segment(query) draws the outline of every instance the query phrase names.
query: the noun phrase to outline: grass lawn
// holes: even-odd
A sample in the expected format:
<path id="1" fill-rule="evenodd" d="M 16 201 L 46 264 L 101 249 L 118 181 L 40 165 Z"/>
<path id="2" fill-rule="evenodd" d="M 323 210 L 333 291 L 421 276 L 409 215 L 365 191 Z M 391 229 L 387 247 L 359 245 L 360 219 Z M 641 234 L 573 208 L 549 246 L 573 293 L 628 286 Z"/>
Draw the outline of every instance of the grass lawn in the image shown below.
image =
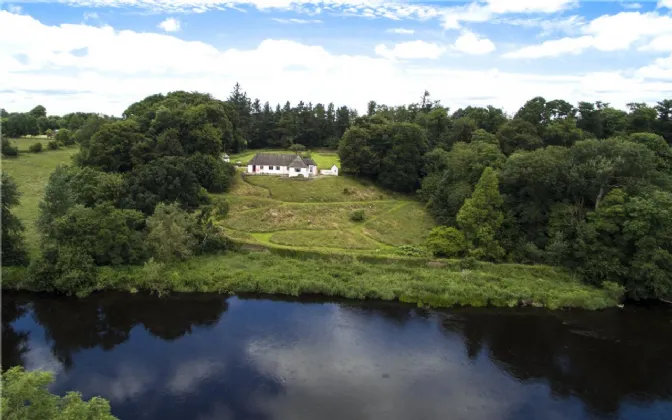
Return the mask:
<path id="1" fill-rule="evenodd" d="M 223 220 L 223 225 L 229 228 L 250 233 L 255 232 L 274 232 L 284 230 L 328 230 L 354 228 L 360 224 L 350 221 L 350 215 L 357 210 L 364 210 L 366 217 L 374 217 L 392 209 L 397 203 L 390 202 L 344 203 L 320 204 L 301 204 L 279 203 L 277 201 L 275 205 L 246 211 L 230 212 L 227 218 Z"/>
<path id="2" fill-rule="evenodd" d="M 291 178 L 266 175 L 249 175 L 244 179 L 250 184 L 264 188 L 269 191 L 272 198 L 286 202 L 337 202 L 389 200 L 397 198 L 405 198 L 403 195 L 387 192 L 374 185 L 346 176 L 335 176 L 306 179 Z"/>
<path id="3" fill-rule="evenodd" d="M 422 204 L 415 202 L 408 202 L 368 222 L 364 226 L 364 232 L 373 239 L 386 244 L 395 246 L 406 245 L 418 245 L 423 244 L 426 240 L 430 231 L 436 224 L 432 217 L 426 212 Z"/>
<path id="4" fill-rule="evenodd" d="M 376 249 L 380 246 L 374 241 L 359 233 L 348 230 L 328 230 L 324 231 L 314 230 L 296 230 L 294 231 L 284 231 L 273 233 L 269 239 L 271 243 L 295 247 L 318 248 L 322 247 L 352 249 Z"/>
<path id="5" fill-rule="evenodd" d="M 15 157 L 10 158 L 2 157 L 2 169 L 15 179 L 21 195 L 19 205 L 11 210 L 22 221 L 26 229 L 26 243 L 31 253 L 37 252 L 39 245 L 39 236 L 35 224 L 38 214 L 38 206 L 43 197 L 45 188 L 50 175 L 59 164 L 68 164 L 72 156 L 77 153 L 78 148 L 74 146 L 53 151 L 45 151 L 36 154 L 30 153 L 22 153 Z"/>
<path id="6" fill-rule="evenodd" d="M 18 148 L 19 152 L 28 152 L 29 147 L 35 143 L 42 143 L 43 148 L 43 152 L 47 152 L 47 145 L 51 140 L 46 138 L 46 136 L 38 136 L 34 137 L 10 138 L 10 142 Z"/>

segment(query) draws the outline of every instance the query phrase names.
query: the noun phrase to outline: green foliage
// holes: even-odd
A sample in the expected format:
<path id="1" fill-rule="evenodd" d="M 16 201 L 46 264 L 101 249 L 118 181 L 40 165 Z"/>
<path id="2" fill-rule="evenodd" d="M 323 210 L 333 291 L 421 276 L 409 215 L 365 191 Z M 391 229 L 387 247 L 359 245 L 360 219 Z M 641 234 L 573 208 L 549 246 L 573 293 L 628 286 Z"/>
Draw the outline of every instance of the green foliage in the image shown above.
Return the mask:
<path id="1" fill-rule="evenodd" d="M 188 160 L 180 157 L 164 157 L 136 168 L 124 179 L 122 205 L 127 208 L 137 209 L 148 215 L 153 213 L 157 204 L 161 202 L 178 202 L 183 209 L 194 210 L 200 205 L 209 202 L 208 197 L 191 168 Z"/>
<path id="2" fill-rule="evenodd" d="M 401 245 L 396 248 L 396 253 L 399 255 L 410 257 L 422 258 L 427 256 L 427 250 L 421 247 L 412 245 Z"/>
<path id="3" fill-rule="evenodd" d="M 9 420 L 82 420 L 86 419 L 105 420 L 112 420 L 117 419 L 111 415 L 109 402 L 103 398 L 95 397 L 88 401 L 83 401 L 79 392 L 69 392 L 63 397 L 49 393 L 48 387 L 54 380 L 54 374 L 50 372 L 38 371 L 26 372 L 23 367 L 15 366 L 2 373 L 2 418 Z"/>
<path id="4" fill-rule="evenodd" d="M 47 146 L 48 150 L 58 150 L 60 146 L 59 142 L 54 140 L 52 141 L 50 141 Z"/>
<path id="5" fill-rule="evenodd" d="M 353 211 L 350 215 L 350 220 L 354 222 L 360 222 L 365 220 L 365 213 L 363 209 L 358 209 Z"/>
<path id="6" fill-rule="evenodd" d="M 28 150 L 31 153 L 38 153 L 42 152 L 43 148 L 42 143 L 38 142 L 31 145 Z"/>
<path id="7" fill-rule="evenodd" d="M 513 119 L 502 126 L 497 133 L 497 137 L 502 151 L 507 156 L 518 150 L 534 150 L 543 146 L 543 142 L 539 136 L 537 129 L 534 125 L 527 121 L 522 119 Z"/>
<path id="8" fill-rule="evenodd" d="M 499 192 L 499 185 L 497 176 L 493 169 L 488 166 L 484 171 L 471 197 L 465 201 L 457 216 L 457 221 L 464 234 L 466 240 L 470 248 L 469 253 L 476 258 L 498 261 L 504 257 L 505 252 L 496 238 L 504 219 L 502 208 L 503 200 Z"/>
<path id="9" fill-rule="evenodd" d="M 60 143 L 66 146 L 70 146 L 70 145 L 74 144 L 75 140 L 74 139 L 71 131 L 66 128 L 61 128 L 63 129 L 59 129 L 57 133 L 56 132 L 55 140 Z"/>
<path id="10" fill-rule="evenodd" d="M 616 282 L 624 286 L 630 296 L 637 299 L 672 296 L 672 194 L 668 192 L 658 191 L 642 196 L 629 196 L 620 189 L 614 189 L 605 198 L 596 211 L 588 216 L 586 224 L 582 226 L 576 251 L 576 255 L 580 262 L 580 270 L 587 282 L 599 284 L 603 281 Z"/>
<path id="11" fill-rule="evenodd" d="M 467 248 L 467 246 L 464 234 L 460 231 L 452 227 L 438 226 L 431 231 L 427 240 L 426 246 L 435 256 L 453 258 L 461 256 Z"/>
<path id="12" fill-rule="evenodd" d="M 153 215 L 147 219 L 147 230 L 148 228 L 147 240 L 150 245 L 153 254 L 157 261 L 168 262 L 174 259 L 182 260 L 193 254 L 196 243 L 196 239 L 194 233 L 196 229 L 196 220 L 174 203 L 168 205 L 161 203 L 156 207 Z"/>
<path id="13" fill-rule="evenodd" d="M 201 186 L 211 193 L 220 193 L 228 191 L 236 174 L 235 167 L 229 163 L 224 162 L 212 156 L 198 153 L 189 158 L 189 167 L 196 177 Z"/>
<path id="14" fill-rule="evenodd" d="M 88 144 L 83 144 L 77 159 L 79 164 L 92 167 L 107 172 L 129 172 L 134 166 L 144 162 L 143 147 L 149 141 L 139 130 L 139 125 L 134 120 L 127 120 L 110 123 L 102 126 L 92 137 Z"/>
<path id="15" fill-rule="evenodd" d="M 288 149 L 289 150 L 297 153 L 302 152 L 306 150 L 306 148 L 303 144 L 295 143 L 296 144 L 292 144 Z"/>
<path id="16" fill-rule="evenodd" d="M 18 154 L 18 148 L 15 146 L 13 146 L 8 138 L 3 136 L 2 138 L 1 149 L 2 155 L 8 157 L 17 156 Z"/>
<path id="17" fill-rule="evenodd" d="M 2 240 L 1 255 L 0 260 L 3 266 L 28 265 L 28 257 L 23 235 L 24 227 L 20 220 L 12 213 L 12 207 L 18 206 L 20 194 L 14 179 L 2 170 L 0 188 L 1 220 Z"/>

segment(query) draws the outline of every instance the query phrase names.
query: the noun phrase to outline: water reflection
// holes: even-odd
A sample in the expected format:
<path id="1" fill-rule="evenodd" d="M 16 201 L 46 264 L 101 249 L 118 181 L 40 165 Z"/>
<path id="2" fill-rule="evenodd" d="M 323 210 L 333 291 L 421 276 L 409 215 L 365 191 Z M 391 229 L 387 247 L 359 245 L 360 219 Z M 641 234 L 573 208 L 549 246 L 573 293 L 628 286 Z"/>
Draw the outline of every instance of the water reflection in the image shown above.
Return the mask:
<path id="1" fill-rule="evenodd" d="M 672 418 L 672 312 L 647 309 L 595 312 L 553 312 L 534 310 L 478 310 L 428 311 L 392 303 L 365 303 L 225 297 L 214 295 L 172 295 L 164 298 L 116 293 L 96 295 L 82 300 L 7 293 L 3 297 L 3 367 L 22 363 L 29 368 L 57 365 L 56 392 L 77 388 L 87 397 L 100 394 L 111 400 L 114 414 L 121 418 L 200 419 L 338 419 L 342 418 L 387 419 L 459 419 Z"/>

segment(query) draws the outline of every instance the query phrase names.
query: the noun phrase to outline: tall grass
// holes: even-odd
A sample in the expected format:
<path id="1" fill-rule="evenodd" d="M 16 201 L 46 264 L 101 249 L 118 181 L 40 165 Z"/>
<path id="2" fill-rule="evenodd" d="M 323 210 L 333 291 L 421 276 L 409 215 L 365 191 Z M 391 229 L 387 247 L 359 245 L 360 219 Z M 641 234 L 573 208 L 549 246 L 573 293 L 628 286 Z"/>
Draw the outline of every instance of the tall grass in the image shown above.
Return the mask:
<path id="1" fill-rule="evenodd" d="M 353 258 L 303 259 L 278 256 L 267 253 L 229 253 L 225 255 L 195 257 L 185 262 L 166 265 L 151 262 L 142 267 L 100 267 L 95 290 L 109 289 L 130 290 L 146 289 L 161 293 L 170 292 L 264 293 L 297 296 L 314 294 L 355 299 L 371 299 L 394 300 L 432 307 L 447 307 L 459 305 L 509 307 L 521 305 L 543 306 L 551 309 L 568 308 L 600 309 L 617 305 L 623 290 L 617 287 L 601 289 L 582 284 L 563 271 L 549 267 L 480 264 L 473 271 L 461 271 L 451 264 L 446 268 L 412 267 L 402 264 L 370 264 L 360 262 Z M 31 289 L 24 269 L 3 269 L 3 287 Z"/>

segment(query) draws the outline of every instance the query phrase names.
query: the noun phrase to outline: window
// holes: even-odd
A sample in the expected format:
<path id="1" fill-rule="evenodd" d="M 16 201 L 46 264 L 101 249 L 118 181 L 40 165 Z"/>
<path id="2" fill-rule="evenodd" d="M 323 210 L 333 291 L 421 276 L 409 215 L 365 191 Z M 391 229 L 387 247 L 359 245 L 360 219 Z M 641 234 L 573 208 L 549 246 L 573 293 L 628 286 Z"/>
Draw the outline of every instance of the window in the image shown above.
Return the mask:
<path id="1" fill-rule="evenodd" d="M 276 165 L 275 170 L 280 170 L 280 168 L 281 167 L 277 166 Z"/>
<path id="2" fill-rule="evenodd" d="M 300 168 L 295 168 L 295 172 L 300 172 Z"/>
<path id="3" fill-rule="evenodd" d="M 267 166 L 268 171 L 269 170 L 272 170 L 274 168 L 271 166 Z"/>

